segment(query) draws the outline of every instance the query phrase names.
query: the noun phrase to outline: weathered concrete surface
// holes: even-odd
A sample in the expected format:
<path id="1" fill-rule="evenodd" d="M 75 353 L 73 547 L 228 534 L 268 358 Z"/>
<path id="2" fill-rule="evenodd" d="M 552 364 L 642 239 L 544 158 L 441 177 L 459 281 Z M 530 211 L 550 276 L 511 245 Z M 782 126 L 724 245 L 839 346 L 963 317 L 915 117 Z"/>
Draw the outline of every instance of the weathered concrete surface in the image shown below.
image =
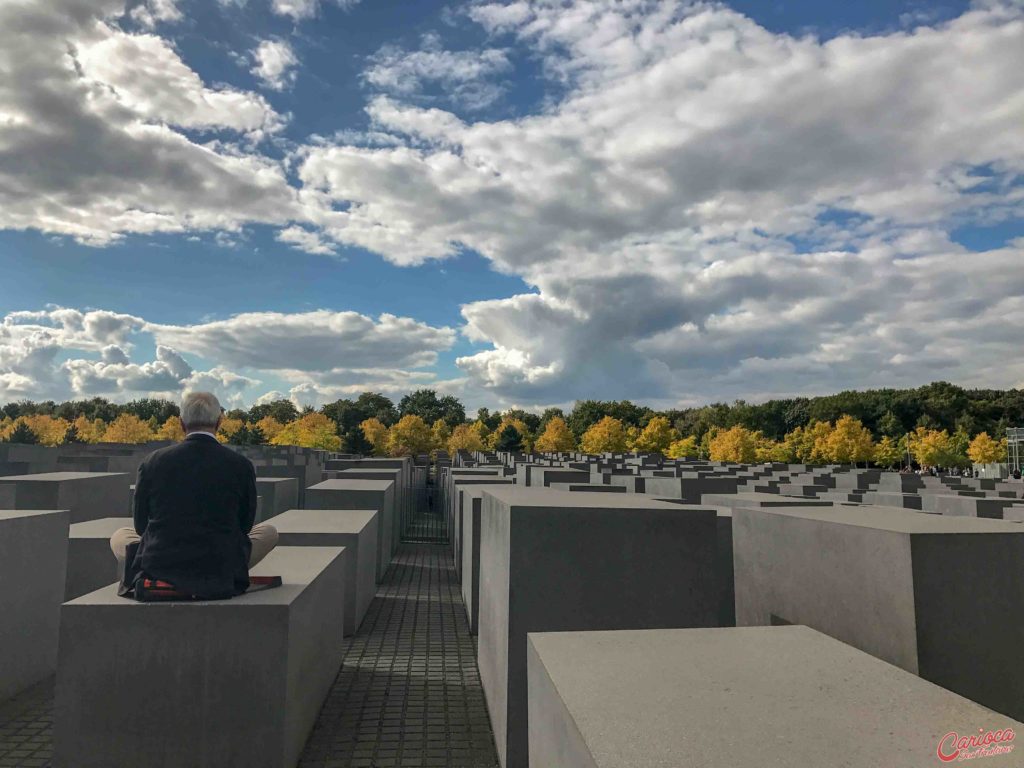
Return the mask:
<path id="1" fill-rule="evenodd" d="M 376 592 L 376 578 L 378 515 L 377 510 L 314 510 L 292 509 L 267 521 L 276 528 L 279 534 L 279 546 L 345 547 L 346 571 L 344 599 L 345 635 L 351 635 L 357 631 Z"/>
<path id="2" fill-rule="evenodd" d="M 530 765 L 534 768 L 807 768 L 841 765 L 845 768 L 915 768 L 942 764 L 936 755 L 940 741 L 953 730 L 962 735 L 1011 728 L 1018 734 L 1023 725 L 806 627 L 790 627 L 530 634 L 528 651 Z M 1016 746 L 1013 753 L 982 761 L 996 766 L 1017 765 Z M 953 750 L 946 740 L 946 755 Z"/>
<path id="3" fill-rule="evenodd" d="M 1024 667 L 1017 661 L 1024 642 L 1024 580 L 1019 577 L 1024 559 L 1024 526 L 1005 521 L 923 514 L 905 509 L 842 505 L 834 508 L 735 510 L 733 518 L 737 621 L 742 627 L 775 623 L 805 624 L 1011 717 L 1024 718 Z"/>
<path id="4" fill-rule="evenodd" d="M 701 504 L 732 508 L 763 508 L 784 507 L 788 508 L 797 507 L 829 507 L 833 505 L 832 501 L 791 497 L 768 493 L 751 492 L 749 493 L 723 494 L 707 494 L 702 496 Z"/>
<path id="5" fill-rule="evenodd" d="M 395 530 L 394 520 L 395 510 L 395 484 L 393 480 L 338 479 L 322 481 L 306 490 L 306 509 L 372 509 L 378 512 L 377 564 L 376 569 L 378 583 L 382 578 L 391 560 L 392 546 L 392 536 Z"/>
<path id="6" fill-rule="evenodd" d="M 284 587 L 217 602 L 143 604 L 117 597 L 114 585 L 64 604 L 61 614 L 61 638 L 54 715 L 54 768 L 181 768 L 185 766 L 245 766 L 249 768 L 293 768 L 342 661 L 343 605 L 336 597 L 344 590 L 344 550 L 338 548 L 278 547 L 252 573 L 283 576 Z"/>
<path id="7" fill-rule="evenodd" d="M 0 702 L 54 673 L 56 663 L 60 605 L 63 600 L 69 524 L 69 513 L 65 510 L 44 510 L 22 511 L 0 510 Z"/>
<path id="8" fill-rule="evenodd" d="M 297 478 L 257 477 L 256 482 L 258 496 L 262 499 L 261 507 L 257 522 L 261 522 L 281 514 L 286 511 L 297 507 L 299 503 L 299 490 Z"/>
<path id="9" fill-rule="evenodd" d="M 42 474 L 0 477 L 0 488 L 13 486 L 13 509 L 67 509 L 70 513 L 70 521 L 74 523 L 126 514 L 132 476 L 125 473 L 53 472 Z"/>
<path id="10" fill-rule="evenodd" d="M 716 571 L 716 516 L 713 510 L 680 513 L 677 505 L 629 494 L 577 493 L 509 486 L 483 490 L 481 513 L 478 663 L 501 762 L 507 768 L 521 768 L 527 762 L 526 703 L 526 633 L 535 631 L 716 626 L 718 610 Z"/>
<path id="11" fill-rule="evenodd" d="M 110 539 L 116 530 L 123 527 L 133 527 L 134 523 L 132 517 L 111 517 L 72 524 L 69 531 L 67 565 L 64 600 L 70 600 L 118 581 L 117 563 L 110 546 Z"/>

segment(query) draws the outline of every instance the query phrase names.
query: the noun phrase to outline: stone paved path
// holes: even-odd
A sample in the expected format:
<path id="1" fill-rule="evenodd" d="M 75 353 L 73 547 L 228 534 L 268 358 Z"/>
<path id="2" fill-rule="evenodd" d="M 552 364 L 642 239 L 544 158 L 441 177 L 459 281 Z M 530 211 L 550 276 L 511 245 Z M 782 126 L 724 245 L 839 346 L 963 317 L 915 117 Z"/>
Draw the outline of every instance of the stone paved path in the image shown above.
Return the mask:
<path id="1" fill-rule="evenodd" d="M 345 660 L 300 761 L 300 768 L 398 767 L 496 768 L 498 764 L 476 665 L 474 639 L 469 635 L 461 595 L 447 546 L 403 543 L 387 573 L 358 633 L 345 641 Z M 0 766 L 26 768 L 47 766 L 50 759 L 52 680 L 34 688 L 0 707 Z"/>

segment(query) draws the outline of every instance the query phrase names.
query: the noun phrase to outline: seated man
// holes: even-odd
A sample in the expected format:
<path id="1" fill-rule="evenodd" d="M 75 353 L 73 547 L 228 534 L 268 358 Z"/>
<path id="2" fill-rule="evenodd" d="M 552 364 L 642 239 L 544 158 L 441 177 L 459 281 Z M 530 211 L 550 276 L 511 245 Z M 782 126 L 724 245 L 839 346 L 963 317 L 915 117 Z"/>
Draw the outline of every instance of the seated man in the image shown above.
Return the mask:
<path id="1" fill-rule="evenodd" d="M 221 445 L 215 436 L 224 412 L 214 394 L 197 392 L 186 395 L 181 406 L 181 422 L 186 435 L 183 442 L 153 452 L 139 468 L 133 507 L 134 528 L 120 528 L 111 539 L 111 548 L 123 567 L 128 545 L 141 540 L 133 565 L 147 577 L 168 582 L 181 592 L 209 599 L 230 597 L 244 592 L 249 586 L 248 569 L 263 559 L 277 545 L 277 529 L 267 524 L 254 525 L 257 503 L 254 466 L 247 458 Z"/>

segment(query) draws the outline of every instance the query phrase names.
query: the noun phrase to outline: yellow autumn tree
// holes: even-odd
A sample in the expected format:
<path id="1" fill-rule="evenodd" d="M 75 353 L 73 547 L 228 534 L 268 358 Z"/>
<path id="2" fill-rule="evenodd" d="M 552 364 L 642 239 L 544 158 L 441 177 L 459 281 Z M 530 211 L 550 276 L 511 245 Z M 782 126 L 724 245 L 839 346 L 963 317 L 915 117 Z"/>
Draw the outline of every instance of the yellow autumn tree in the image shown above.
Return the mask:
<path id="1" fill-rule="evenodd" d="M 875 447 L 873 459 L 876 464 L 881 467 L 890 468 L 894 467 L 901 463 L 902 459 L 903 453 L 898 442 L 889 436 L 883 436 Z"/>
<path id="2" fill-rule="evenodd" d="M 0 441 L 6 441 L 14 428 L 14 420 L 6 416 L 0 419 Z"/>
<path id="3" fill-rule="evenodd" d="M 140 444 L 155 439 L 155 435 L 147 422 L 132 414 L 122 413 L 109 424 L 103 436 L 103 442 L 131 444 Z"/>
<path id="4" fill-rule="evenodd" d="M 437 419 L 433 424 L 431 428 L 432 438 L 432 450 L 447 450 L 447 445 L 451 435 L 451 431 L 444 419 Z"/>
<path id="5" fill-rule="evenodd" d="M 973 463 L 978 464 L 1000 463 L 1007 460 L 1006 439 L 998 441 L 989 436 L 987 432 L 981 432 L 971 441 L 968 450 L 968 456 Z"/>
<path id="6" fill-rule="evenodd" d="M 81 440 L 86 443 L 97 443 L 103 440 L 107 425 L 100 419 L 89 420 L 84 415 L 80 415 L 72 423 L 76 430 Z"/>
<path id="7" fill-rule="evenodd" d="M 957 463 L 957 459 L 949 433 L 945 430 L 937 430 L 918 427 L 909 437 L 910 450 L 915 460 L 922 466 L 949 466 Z"/>
<path id="8" fill-rule="evenodd" d="M 699 450 L 697 440 L 695 436 L 689 436 L 673 441 L 666 450 L 665 455 L 669 458 L 677 459 L 694 458 L 698 456 Z"/>
<path id="9" fill-rule="evenodd" d="M 472 452 L 476 452 L 485 450 L 485 445 L 477 430 L 471 425 L 462 424 L 457 426 L 453 431 L 447 443 L 447 449 L 449 453 L 454 456 L 460 450 Z"/>
<path id="10" fill-rule="evenodd" d="M 639 434 L 634 442 L 634 450 L 642 452 L 665 453 L 674 440 L 678 438 L 678 435 L 667 418 L 660 416 L 651 417 L 646 426 Z"/>
<path id="11" fill-rule="evenodd" d="M 387 443 L 388 429 L 378 418 L 374 417 L 361 422 L 360 427 L 366 440 L 373 446 L 373 451 L 374 455 L 379 456 L 387 455 Z"/>
<path id="12" fill-rule="evenodd" d="M 835 425 L 824 440 L 824 446 L 823 451 L 830 462 L 841 464 L 868 462 L 873 458 L 875 446 L 870 431 L 857 419 L 848 415 L 844 415 L 836 421 Z"/>
<path id="13" fill-rule="evenodd" d="M 70 425 L 69 421 L 43 414 L 21 416 L 16 422 L 23 422 L 39 437 L 39 444 L 52 447 L 62 443 Z"/>
<path id="14" fill-rule="evenodd" d="M 490 435 L 490 431 L 484 422 L 478 419 L 470 425 L 470 428 L 477 433 L 481 440 L 486 445 Z"/>
<path id="15" fill-rule="evenodd" d="M 386 446 L 388 455 L 396 457 L 407 456 L 414 456 L 428 453 L 432 447 L 433 437 L 430 427 L 418 415 L 405 415 L 388 430 Z"/>
<path id="16" fill-rule="evenodd" d="M 575 447 L 575 438 L 563 417 L 553 416 L 548 422 L 543 433 L 537 439 L 534 448 L 540 452 L 557 452 L 572 451 Z"/>
<path id="17" fill-rule="evenodd" d="M 224 417 L 221 421 L 216 436 L 221 443 L 225 443 L 229 442 L 231 438 L 245 423 L 240 419 L 230 418 Z"/>
<path id="18" fill-rule="evenodd" d="M 628 448 L 628 436 L 626 428 L 621 421 L 613 417 L 605 416 L 585 432 L 580 441 L 580 448 L 583 452 L 591 454 L 598 454 L 606 452 L 625 452 Z"/>
<path id="19" fill-rule="evenodd" d="M 156 432 L 156 439 L 161 440 L 166 440 L 179 442 L 184 439 L 185 434 L 179 417 L 172 416 L 165 421 Z"/>
<path id="20" fill-rule="evenodd" d="M 711 440 L 709 448 L 711 460 L 741 463 L 751 463 L 756 461 L 758 442 L 760 438 L 760 433 L 752 431 L 740 425 L 736 425 L 730 429 L 720 432 Z"/>
<path id="21" fill-rule="evenodd" d="M 272 416 L 268 415 L 257 421 L 253 426 L 258 427 L 264 436 L 265 440 L 269 442 L 281 432 L 285 425 Z"/>
<path id="22" fill-rule="evenodd" d="M 314 412 L 306 414 L 284 426 L 270 443 L 274 445 L 290 445 L 334 451 L 339 451 L 343 442 L 337 432 L 337 427 L 335 422 L 323 414 Z"/>

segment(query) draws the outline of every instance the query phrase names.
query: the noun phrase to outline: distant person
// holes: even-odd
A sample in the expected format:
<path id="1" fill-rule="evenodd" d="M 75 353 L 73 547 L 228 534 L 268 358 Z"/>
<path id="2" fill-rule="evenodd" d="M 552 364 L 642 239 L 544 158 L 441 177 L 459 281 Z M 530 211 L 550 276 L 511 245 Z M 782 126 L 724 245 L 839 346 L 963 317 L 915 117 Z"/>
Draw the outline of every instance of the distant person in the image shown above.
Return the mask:
<path id="1" fill-rule="evenodd" d="M 123 568 L 129 544 L 140 542 L 134 561 L 127 566 L 140 577 L 168 581 L 179 592 L 206 599 L 227 598 L 244 592 L 249 586 L 248 570 L 275 548 L 279 533 L 269 524 L 254 525 L 257 503 L 254 466 L 248 459 L 217 442 L 216 435 L 224 411 L 213 394 L 200 392 L 186 394 L 181 406 L 181 422 L 186 435 L 181 443 L 154 451 L 139 468 L 133 506 L 134 528 L 120 528 L 111 539 L 111 548 Z"/>

